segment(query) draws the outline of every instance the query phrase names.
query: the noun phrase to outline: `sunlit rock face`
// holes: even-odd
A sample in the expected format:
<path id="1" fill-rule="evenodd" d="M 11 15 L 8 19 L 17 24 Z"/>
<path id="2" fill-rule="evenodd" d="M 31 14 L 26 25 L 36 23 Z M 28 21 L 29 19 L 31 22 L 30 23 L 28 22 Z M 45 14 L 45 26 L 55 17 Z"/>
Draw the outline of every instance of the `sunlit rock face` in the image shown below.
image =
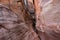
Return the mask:
<path id="1" fill-rule="evenodd" d="M 42 22 L 41 20 L 41 22 L 47 26 L 50 26 L 48 25 L 52 26 L 50 25 L 55 25 L 56 27 L 56 29 L 52 29 L 52 30 L 56 30 L 60 25 L 60 10 L 59 12 L 60 8 L 60 4 L 58 0 L 53 1 L 53 0 L 51 2 L 51 3 L 48 4 L 43 7 L 41 14 L 40 14 Z M 55 28 L 55 27 L 51 27 L 54 28 Z M 49 27 L 47 27 L 47 28 L 48 28 Z M 58 30 L 59 30 L 59 29 L 58 28 Z"/>
<path id="2" fill-rule="evenodd" d="M 42 10 L 40 14 L 40 26 L 38 27 L 41 27 L 37 29 L 39 29 L 43 32 L 45 32 L 47 36 L 44 36 L 47 38 L 43 40 L 60 40 L 60 0 L 50 0 L 47 2 L 42 4 L 45 4 L 42 6 Z"/>

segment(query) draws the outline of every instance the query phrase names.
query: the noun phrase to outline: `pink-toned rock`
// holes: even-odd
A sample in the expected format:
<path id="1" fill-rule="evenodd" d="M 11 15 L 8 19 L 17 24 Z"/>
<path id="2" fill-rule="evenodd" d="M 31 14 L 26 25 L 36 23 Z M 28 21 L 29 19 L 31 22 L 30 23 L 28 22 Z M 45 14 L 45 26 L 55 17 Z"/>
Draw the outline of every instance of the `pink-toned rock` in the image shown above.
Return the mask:
<path id="1" fill-rule="evenodd" d="M 34 31 L 32 27 L 32 24 L 30 24 L 30 20 L 26 20 L 29 22 L 26 23 L 24 19 L 24 17 L 21 13 L 17 13 L 13 12 L 10 8 L 9 10 L 9 6 L 7 9 L 6 5 L 2 6 L 4 4 L 0 5 L 0 40 L 39 40 L 38 36 Z M 20 9 L 20 11 L 24 14 L 21 10 L 23 9 Z M 16 10 L 16 12 L 17 12 L 17 11 Z M 19 14 L 19 15 L 18 16 L 18 14 Z M 27 25 L 27 23 L 28 23 L 28 24 Z"/>
<path id="2" fill-rule="evenodd" d="M 41 3 L 42 3 L 41 6 L 42 7 L 42 11 L 41 10 L 40 17 L 39 18 L 40 19 L 40 26 L 37 26 L 37 30 L 42 32 L 39 32 L 39 35 L 41 35 L 40 37 L 41 37 L 41 40 L 60 40 L 60 0 L 49 0 L 49 1 L 47 1 L 46 3 L 44 3 L 44 0 Z M 45 4 L 43 5 L 43 4 Z M 37 25 L 38 25 L 38 24 Z"/>

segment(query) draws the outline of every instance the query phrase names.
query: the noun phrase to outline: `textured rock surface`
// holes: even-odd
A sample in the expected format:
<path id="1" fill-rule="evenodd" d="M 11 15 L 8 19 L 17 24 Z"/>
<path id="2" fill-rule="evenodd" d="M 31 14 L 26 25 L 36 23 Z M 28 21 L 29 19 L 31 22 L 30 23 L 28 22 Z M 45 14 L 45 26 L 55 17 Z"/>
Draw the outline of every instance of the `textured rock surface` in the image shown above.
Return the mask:
<path id="1" fill-rule="evenodd" d="M 42 37 L 41 39 L 44 40 L 60 40 L 60 10 L 59 12 L 60 8 L 60 0 L 51 0 L 45 3 L 41 3 L 45 5 L 42 6 L 42 12 L 40 14 L 40 18 L 39 16 L 40 21 L 40 25 L 41 26 L 37 27 L 39 31 L 42 31 L 41 35 L 42 34 L 41 38 Z M 42 2 L 44 2 L 43 0 Z M 39 34 L 40 34 L 40 33 L 39 32 Z"/>
<path id="2" fill-rule="evenodd" d="M 32 28 L 32 25 L 30 23 L 29 25 L 25 23 L 24 18 L 25 17 L 21 14 L 17 15 L 19 14 L 13 12 L 13 11 L 8 8 L 7 8 L 4 6 L 0 5 L 0 40 L 39 40 L 38 36 L 34 31 Z M 29 20 L 28 19 L 28 21 L 29 21 Z"/>

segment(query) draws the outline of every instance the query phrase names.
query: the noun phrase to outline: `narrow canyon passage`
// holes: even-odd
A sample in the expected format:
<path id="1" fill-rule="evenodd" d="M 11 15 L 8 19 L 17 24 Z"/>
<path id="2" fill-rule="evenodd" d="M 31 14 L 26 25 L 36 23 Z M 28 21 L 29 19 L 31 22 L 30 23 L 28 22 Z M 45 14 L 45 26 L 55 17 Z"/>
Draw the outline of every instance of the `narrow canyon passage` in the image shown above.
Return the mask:
<path id="1" fill-rule="evenodd" d="M 0 40 L 60 40 L 60 0 L 0 0 Z"/>

